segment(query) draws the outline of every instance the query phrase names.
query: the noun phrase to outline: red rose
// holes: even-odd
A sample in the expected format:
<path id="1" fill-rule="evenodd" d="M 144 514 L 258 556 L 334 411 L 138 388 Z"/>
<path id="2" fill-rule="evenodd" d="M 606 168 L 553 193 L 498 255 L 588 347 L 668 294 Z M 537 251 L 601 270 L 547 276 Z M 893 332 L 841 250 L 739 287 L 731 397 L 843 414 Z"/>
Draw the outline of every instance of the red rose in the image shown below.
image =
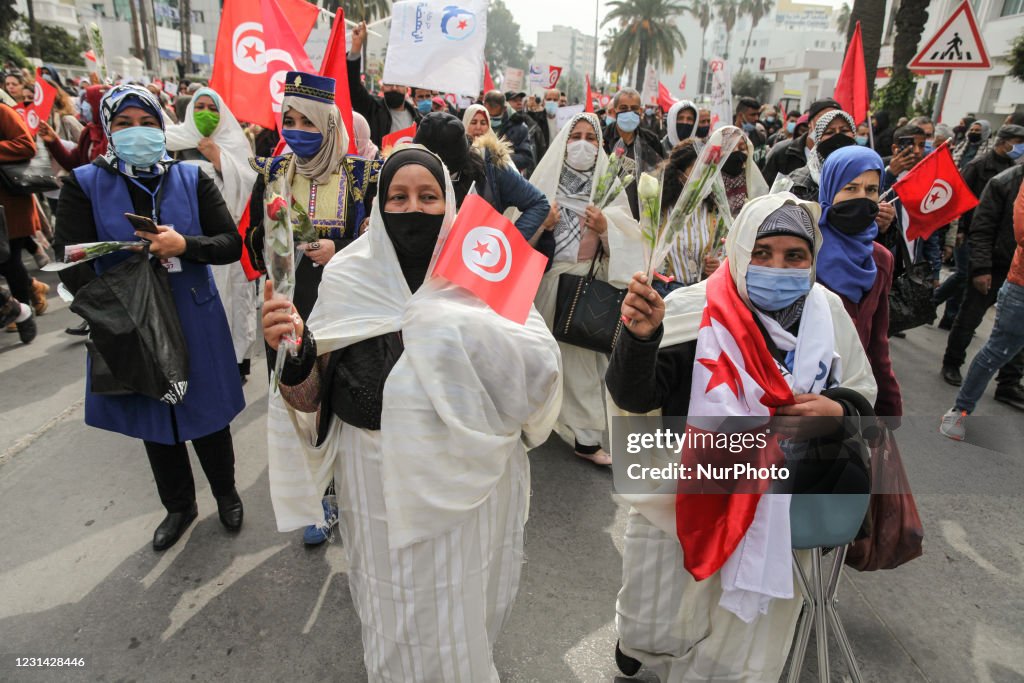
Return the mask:
<path id="1" fill-rule="evenodd" d="M 86 256 L 85 249 L 80 248 L 66 250 L 65 255 L 65 263 L 74 263 L 83 260 Z"/>
<path id="2" fill-rule="evenodd" d="M 717 164 L 721 161 L 722 157 L 722 150 L 721 146 L 713 146 L 708 149 L 707 160 L 710 163 Z"/>
<path id="3" fill-rule="evenodd" d="M 287 204 L 283 197 L 279 196 L 275 196 L 266 204 L 267 215 L 270 219 L 276 221 L 281 220 L 285 217 L 285 213 L 287 208 Z"/>

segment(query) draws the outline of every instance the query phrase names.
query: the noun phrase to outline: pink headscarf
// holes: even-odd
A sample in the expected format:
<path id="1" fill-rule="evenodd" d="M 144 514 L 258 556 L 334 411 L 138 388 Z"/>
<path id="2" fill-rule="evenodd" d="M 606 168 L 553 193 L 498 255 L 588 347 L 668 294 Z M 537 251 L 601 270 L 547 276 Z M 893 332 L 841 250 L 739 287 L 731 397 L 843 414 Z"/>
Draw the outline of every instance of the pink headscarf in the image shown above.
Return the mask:
<path id="1" fill-rule="evenodd" d="M 367 121 L 362 115 L 357 112 L 353 112 L 353 134 L 358 155 L 363 158 L 372 159 L 378 156 L 379 152 L 378 148 L 371 139 L 370 127 Z"/>

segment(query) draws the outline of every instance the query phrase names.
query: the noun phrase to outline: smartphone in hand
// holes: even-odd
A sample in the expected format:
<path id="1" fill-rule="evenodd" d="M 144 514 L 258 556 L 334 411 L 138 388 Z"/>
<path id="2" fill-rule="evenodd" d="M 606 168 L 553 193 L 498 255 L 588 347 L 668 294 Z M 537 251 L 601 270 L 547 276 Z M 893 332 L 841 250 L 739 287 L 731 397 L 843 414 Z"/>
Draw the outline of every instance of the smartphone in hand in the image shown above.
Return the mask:
<path id="1" fill-rule="evenodd" d="M 902 136 L 897 139 L 897 143 L 898 149 L 901 152 L 908 148 L 912 148 L 914 145 L 914 136 Z"/>
<path id="2" fill-rule="evenodd" d="M 157 225 L 153 219 L 148 217 L 126 212 L 124 215 L 128 220 L 136 231 L 145 232 L 154 234 L 158 233 Z"/>

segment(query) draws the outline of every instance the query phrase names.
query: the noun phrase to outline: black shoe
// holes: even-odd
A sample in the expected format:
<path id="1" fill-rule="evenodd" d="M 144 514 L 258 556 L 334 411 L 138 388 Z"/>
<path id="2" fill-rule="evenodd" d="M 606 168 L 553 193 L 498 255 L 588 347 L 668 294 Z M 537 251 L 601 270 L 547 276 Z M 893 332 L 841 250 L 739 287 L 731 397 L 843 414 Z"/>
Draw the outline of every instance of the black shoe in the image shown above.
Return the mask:
<path id="1" fill-rule="evenodd" d="M 36 317 L 34 311 L 29 318 L 22 322 L 16 324 L 18 334 L 20 341 L 24 344 L 29 344 L 37 337 L 37 327 L 35 317 Z"/>
<path id="2" fill-rule="evenodd" d="M 961 374 L 959 367 L 951 366 L 944 366 L 942 368 L 941 375 L 944 381 L 953 386 L 961 386 L 963 380 Z"/>
<path id="3" fill-rule="evenodd" d="M 952 329 L 953 323 L 953 319 L 948 319 L 944 317 L 939 321 L 937 327 L 939 329 L 948 331 Z"/>
<path id="4" fill-rule="evenodd" d="M 900 332 L 896 332 L 888 336 L 894 338 L 902 339 L 906 338 L 906 333 L 901 331 Z"/>
<path id="5" fill-rule="evenodd" d="M 627 676 L 634 676 L 640 670 L 642 663 L 638 660 L 626 655 L 621 651 L 619 641 L 616 641 L 615 656 L 616 665 L 623 674 Z"/>
<path id="6" fill-rule="evenodd" d="M 65 333 L 69 335 L 78 336 L 86 336 L 90 334 L 90 329 L 88 321 L 83 321 L 82 323 L 76 326 L 66 328 Z"/>
<path id="7" fill-rule="evenodd" d="M 239 531 L 242 525 L 243 519 L 243 505 L 236 491 L 228 495 L 222 496 L 216 498 L 220 520 L 224 527 L 230 531 L 235 532 Z"/>
<path id="8" fill-rule="evenodd" d="M 153 538 L 153 550 L 162 551 L 172 547 L 198 516 L 197 506 L 194 502 L 192 506 L 188 511 L 183 512 L 169 513 L 157 528 Z"/>
<path id="9" fill-rule="evenodd" d="M 1024 388 L 1020 385 L 1013 385 L 1005 387 L 996 387 L 995 396 L 996 400 L 1007 404 L 1019 410 L 1024 410 Z"/>

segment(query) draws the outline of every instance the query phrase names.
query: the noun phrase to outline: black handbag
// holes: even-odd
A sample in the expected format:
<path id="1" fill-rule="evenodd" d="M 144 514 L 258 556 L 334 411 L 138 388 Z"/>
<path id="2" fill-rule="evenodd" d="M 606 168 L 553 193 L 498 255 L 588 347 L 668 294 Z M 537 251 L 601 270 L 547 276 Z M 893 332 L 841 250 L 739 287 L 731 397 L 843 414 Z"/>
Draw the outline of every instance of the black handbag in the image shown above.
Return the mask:
<path id="1" fill-rule="evenodd" d="M 33 160 L 15 163 L 0 164 L 0 186 L 10 194 L 18 196 L 27 196 L 59 189 L 60 185 L 48 162 L 44 165 Z"/>
<path id="2" fill-rule="evenodd" d="M 560 275 L 557 290 L 553 335 L 558 341 L 595 351 L 610 354 L 614 348 L 622 329 L 621 306 L 626 293 L 626 289 L 619 289 L 606 282 L 595 278 L 596 266 L 603 254 L 602 245 L 593 258 L 587 276 L 564 273 Z"/>
<path id="3" fill-rule="evenodd" d="M 934 322 L 936 315 L 936 306 L 933 300 L 934 290 L 931 283 L 932 265 L 926 262 L 912 263 L 906 242 L 900 237 L 897 241 L 898 256 L 902 259 L 903 271 L 899 276 L 894 278 L 889 295 L 889 322 L 888 333 L 890 337 L 897 333 Z"/>
<path id="4" fill-rule="evenodd" d="M 6 216 L 4 207 L 0 205 L 0 263 L 6 262 L 10 255 L 9 234 L 7 226 Z"/>

